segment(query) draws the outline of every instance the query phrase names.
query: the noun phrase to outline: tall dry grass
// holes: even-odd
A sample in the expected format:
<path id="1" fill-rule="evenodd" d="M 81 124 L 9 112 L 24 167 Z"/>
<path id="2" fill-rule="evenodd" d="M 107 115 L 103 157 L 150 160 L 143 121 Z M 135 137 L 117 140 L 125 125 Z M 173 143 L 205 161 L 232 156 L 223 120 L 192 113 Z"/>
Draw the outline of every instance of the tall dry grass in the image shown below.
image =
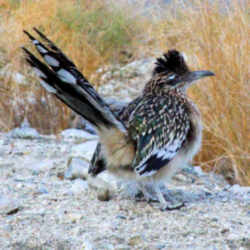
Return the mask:
<path id="1" fill-rule="evenodd" d="M 213 78 L 204 80 L 195 87 L 190 90 L 190 96 L 195 100 L 202 112 L 204 124 L 204 134 L 203 147 L 201 152 L 196 159 L 198 163 L 203 165 L 206 169 L 214 169 L 222 173 L 235 181 L 244 185 L 250 185 L 250 127 L 249 108 L 250 104 L 249 99 L 250 94 L 249 77 L 249 24 L 248 11 L 245 5 L 240 5 L 238 1 L 231 1 L 231 6 L 224 5 L 219 1 L 192 1 L 192 6 L 186 6 L 184 10 L 180 9 L 166 13 L 166 18 L 158 25 L 158 29 L 154 29 L 154 36 L 160 37 L 159 44 L 164 48 L 169 48 L 174 47 L 183 51 L 187 54 L 190 64 L 193 68 L 208 69 L 212 71 L 217 75 Z"/>
<path id="2" fill-rule="evenodd" d="M 102 1 L 65 1 L 63 5 L 59 0 L 26 1 L 6 1 L 0 2 L 0 17 L 5 25 L 1 25 L 0 56 L 4 55 L 0 63 L 0 68 L 11 62 L 11 67 L 30 76 L 29 69 L 24 64 L 19 47 L 28 43 L 22 33 L 22 29 L 30 30 L 34 26 L 40 28 L 70 56 L 84 73 L 92 80 L 92 74 L 99 66 L 116 61 L 123 61 L 121 50 L 132 50 L 135 56 L 140 52 L 150 56 L 154 50 L 176 48 L 186 53 L 189 65 L 196 69 L 208 69 L 215 73 L 216 77 L 204 80 L 191 88 L 189 94 L 199 106 L 203 115 L 204 127 L 204 137 L 202 150 L 195 160 L 207 170 L 213 170 L 223 173 L 233 183 L 237 182 L 243 185 L 250 185 L 250 162 L 249 141 L 250 137 L 249 112 L 249 76 L 248 57 L 249 45 L 248 40 L 249 32 L 249 22 L 247 5 L 240 4 L 244 1 L 232 1 L 230 6 L 218 0 L 210 1 L 192 0 L 185 7 L 183 1 L 178 5 L 174 5 L 164 9 L 164 15 L 157 19 L 158 12 L 152 13 L 153 19 L 137 18 L 132 11 L 124 8 L 112 9 Z M 6 130 L 18 124 L 24 116 L 28 116 L 32 124 L 44 132 L 55 132 L 68 126 L 70 119 L 70 111 L 48 95 L 36 85 L 29 86 L 17 84 L 10 79 L 6 77 L 1 80 L 0 95 L 0 128 Z M 32 98 L 37 101 L 33 102 L 24 101 Z M 32 75 L 30 80 L 35 81 Z M 46 117 L 51 118 L 49 123 Z"/>

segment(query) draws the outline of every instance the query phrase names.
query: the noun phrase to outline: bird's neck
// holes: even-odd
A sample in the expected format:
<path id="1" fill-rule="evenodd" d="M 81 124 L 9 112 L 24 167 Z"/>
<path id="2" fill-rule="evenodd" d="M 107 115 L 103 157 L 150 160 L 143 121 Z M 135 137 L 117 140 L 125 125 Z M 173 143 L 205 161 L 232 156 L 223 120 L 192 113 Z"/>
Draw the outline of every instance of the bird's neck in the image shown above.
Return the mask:
<path id="1" fill-rule="evenodd" d="M 166 96 L 170 95 L 179 96 L 185 98 L 186 96 L 186 88 L 178 87 L 179 88 L 163 85 L 165 84 L 154 80 L 150 80 L 146 85 L 144 88 L 143 93 L 144 96 L 149 96 L 147 95 L 154 96 Z"/>

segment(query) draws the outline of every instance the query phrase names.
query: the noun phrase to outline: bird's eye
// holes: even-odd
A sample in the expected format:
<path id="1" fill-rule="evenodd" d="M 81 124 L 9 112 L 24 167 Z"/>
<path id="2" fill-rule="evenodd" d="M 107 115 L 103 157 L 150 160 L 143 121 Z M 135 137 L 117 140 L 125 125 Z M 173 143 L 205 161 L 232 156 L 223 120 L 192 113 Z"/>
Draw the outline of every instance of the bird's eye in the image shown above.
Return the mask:
<path id="1" fill-rule="evenodd" d="M 168 80 L 172 80 L 175 79 L 176 75 L 175 74 L 171 74 L 168 76 Z"/>

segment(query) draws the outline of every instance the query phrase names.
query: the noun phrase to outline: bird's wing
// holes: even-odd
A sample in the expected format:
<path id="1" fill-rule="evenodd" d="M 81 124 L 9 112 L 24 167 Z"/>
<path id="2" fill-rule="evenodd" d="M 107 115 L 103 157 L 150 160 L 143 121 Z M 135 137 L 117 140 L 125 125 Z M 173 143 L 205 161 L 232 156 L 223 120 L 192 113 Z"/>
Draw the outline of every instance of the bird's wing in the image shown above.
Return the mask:
<path id="1" fill-rule="evenodd" d="M 136 155 L 132 165 L 132 167 L 139 176 L 150 176 L 156 173 L 159 169 L 163 167 L 170 161 L 171 161 L 180 149 L 187 138 L 190 127 L 189 115 L 187 111 L 187 108 L 183 102 L 173 97 L 169 96 L 170 97 L 153 97 L 143 98 L 131 115 L 131 119 L 129 122 L 129 132 L 131 136 L 136 142 Z"/>

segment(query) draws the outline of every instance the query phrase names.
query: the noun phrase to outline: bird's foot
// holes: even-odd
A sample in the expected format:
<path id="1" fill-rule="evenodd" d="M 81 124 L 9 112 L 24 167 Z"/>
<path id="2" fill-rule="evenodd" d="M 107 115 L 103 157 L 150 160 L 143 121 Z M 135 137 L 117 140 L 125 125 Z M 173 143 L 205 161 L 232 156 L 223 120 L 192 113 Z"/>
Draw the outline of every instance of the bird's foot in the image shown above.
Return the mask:
<path id="1" fill-rule="evenodd" d="M 158 201 L 157 197 L 156 197 L 152 194 L 151 194 L 148 192 L 144 192 L 140 191 L 140 192 L 136 194 L 135 199 L 137 201 L 145 201 L 149 203 L 153 202 L 157 202 Z"/>
<path id="2" fill-rule="evenodd" d="M 155 189 L 156 193 L 158 197 L 158 199 L 160 203 L 160 210 L 163 211 L 167 211 L 176 210 L 180 209 L 185 206 L 185 203 L 176 199 L 166 192 L 162 192 L 162 190 L 158 187 L 160 186 L 156 186 Z"/>
<path id="3" fill-rule="evenodd" d="M 153 192 L 152 187 L 147 185 L 143 183 L 138 183 L 138 189 L 141 191 L 137 194 L 136 199 L 138 201 L 143 201 L 141 200 L 148 202 L 148 203 L 153 202 L 157 202 L 158 200 L 154 193 L 154 190 Z"/>
<path id="4" fill-rule="evenodd" d="M 183 202 L 176 201 L 174 202 L 163 202 L 165 203 L 160 205 L 160 210 L 163 211 L 167 211 L 178 210 L 185 206 L 185 203 Z"/>

